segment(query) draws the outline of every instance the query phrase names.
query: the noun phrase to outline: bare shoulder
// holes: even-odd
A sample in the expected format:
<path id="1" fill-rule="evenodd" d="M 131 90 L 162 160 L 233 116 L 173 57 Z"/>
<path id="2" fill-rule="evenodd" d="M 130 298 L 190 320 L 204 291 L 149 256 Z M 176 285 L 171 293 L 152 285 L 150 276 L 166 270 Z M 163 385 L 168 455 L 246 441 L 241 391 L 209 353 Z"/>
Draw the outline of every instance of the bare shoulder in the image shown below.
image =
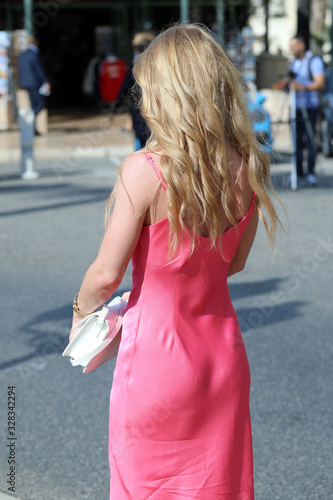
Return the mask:
<path id="1" fill-rule="evenodd" d="M 159 180 L 152 166 L 142 150 L 141 150 L 126 157 L 121 166 L 120 173 L 120 178 L 126 189 L 130 190 L 134 189 L 150 193 L 158 186 Z"/>
<path id="2" fill-rule="evenodd" d="M 141 150 L 131 154 L 125 158 L 121 166 L 121 175 L 123 179 L 131 181 L 131 179 L 139 180 L 146 176 L 149 175 L 149 171 L 153 169 L 152 168 L 144 154 Z"/>

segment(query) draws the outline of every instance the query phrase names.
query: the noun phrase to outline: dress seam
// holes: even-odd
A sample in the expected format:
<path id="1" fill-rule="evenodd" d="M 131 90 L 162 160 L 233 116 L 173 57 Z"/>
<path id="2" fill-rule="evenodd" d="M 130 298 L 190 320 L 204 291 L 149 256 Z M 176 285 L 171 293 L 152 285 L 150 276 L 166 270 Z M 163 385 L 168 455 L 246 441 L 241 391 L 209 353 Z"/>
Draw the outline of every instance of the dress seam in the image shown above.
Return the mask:
<path id="1" fill-rule="evenodd" d="M 172 325 L 174 340 L 176 337 L 175 333 L 176 329 L 176 319 L 178 319 L 177 314 L 176 305 L 178 302 L 179 279 L 180 269 L 182 268 L 178 268 L 177 273 L 175 278 L 174 295 L 173 293 L 174 298 L 173 307 L 173 325 Z M 178 344 L 177 346 L 177 351 L 178 349 Z"/>
<path id="2" fill-rule="evenodd" d="M 142 299 L 140 302 L 140 308 L 138 317 L 137 326 L 135 333 L 133 342 L 133 346 L 131 354 L 131 359 L 130 364 L 128 377 L 126 383 L 126 389 L 127 389 L 129 381 L 131 374 L 134 356 L 135 350 L 135 346 L 137 338 L 138 332 L 140 326 L 142 309 Z M 144 288 L 143 285 L 141 289 L 143 293 Z M 140 294 L 141 298 L 142 296 L 140 292 Z M 126 394 L 127 396 L 127 391 Z"/>

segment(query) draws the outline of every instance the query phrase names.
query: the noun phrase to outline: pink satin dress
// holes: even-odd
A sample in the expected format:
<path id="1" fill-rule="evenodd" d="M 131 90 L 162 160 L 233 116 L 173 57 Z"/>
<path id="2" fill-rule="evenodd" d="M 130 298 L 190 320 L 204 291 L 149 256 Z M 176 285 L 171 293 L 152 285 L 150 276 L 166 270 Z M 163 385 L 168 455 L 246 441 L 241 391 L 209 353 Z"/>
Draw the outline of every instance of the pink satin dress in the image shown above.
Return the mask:
<path id="1" fill-rule="evenodd" d="M 110 401 L 109 440 L 110 500 L 254 500 L 252 444 L 249 404 L 250 378 L 249 365 L 236 314 L 231 302 L 227 282 L 228 263 L 234 255 L 239 241 L 254 211 L 254 196 L 250 208 L 238 225 L 238 234 L 234 227 L 225 232 L 223 238 L 224 260 L 217 249 L 211 249 L 210 239 L 198 236 L 195 252 L 189 257 L 190 243 L 186 238 L 182 249 L 174 258 L 168 259 L 169 222 L 167 218 L 149 226 L 144 226 L 132 259 L 133 271 L 133 286 L 124 320 L 121 343 L 115 369 Z M 151 158 L 146 155 L 160 179 L 161 174 Z"/>

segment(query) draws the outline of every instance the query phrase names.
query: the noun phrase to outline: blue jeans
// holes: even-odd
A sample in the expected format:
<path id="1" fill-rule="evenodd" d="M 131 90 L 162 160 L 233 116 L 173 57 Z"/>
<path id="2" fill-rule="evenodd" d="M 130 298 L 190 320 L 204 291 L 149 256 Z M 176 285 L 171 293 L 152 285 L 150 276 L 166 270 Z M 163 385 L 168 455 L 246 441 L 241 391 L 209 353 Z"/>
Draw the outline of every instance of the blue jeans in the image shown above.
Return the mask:
<path id="1" fill-rule="evenodd" d="M 296 149 L 297 171 L 298 177 L 304 177 L 303 164 L 303 151 L 305 145 L 308 152 L 308 173 L 313 175 L 315 164 L 316 155 L 315 138 L 315 130 L 317 115 L 317 108 L 311 109 L 307 107 L 304 111 L 304 117 L 301 109 L 296 109 Z M 308 115 L 308 125 L 306 125 L 305 119 Z M 308 126 L 312 132 L 311 136 L 308 130 Z M 306 142 L 304 145 L 304 135 L 306 138 Z"/>
<path id="2" fill-rule="evenodd" d="M 27 89 L 29 94 L 31 105 L 31 107 L 35 115 L 36 116 L 44 107 L 45 109 L 45 97 L 40 94 L 38 89 Z"/>

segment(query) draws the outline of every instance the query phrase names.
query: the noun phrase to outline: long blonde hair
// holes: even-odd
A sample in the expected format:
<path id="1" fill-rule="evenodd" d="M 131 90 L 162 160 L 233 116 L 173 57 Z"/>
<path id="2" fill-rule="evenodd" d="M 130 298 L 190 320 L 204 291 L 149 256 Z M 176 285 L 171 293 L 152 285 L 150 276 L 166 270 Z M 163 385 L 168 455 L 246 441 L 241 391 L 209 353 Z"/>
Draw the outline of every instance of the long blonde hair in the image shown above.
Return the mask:
<path id="1" fill-rule="evenodd" d="M 227 225 L 236 227 L 236 221 L 230 208 L 233 201 L 234 190 L 228 155 L 228 146 L 232 146 L 248 164 L 248 178 L 250 186 L 256 194 L 256 207 L 265 227 L 269 242 L 272 247 L 278 218 L 266 187 L 267 183 L 272 189 L 269 170 L 269 158 L 260 148 L 255 137 L 247 109 L 245 93 L 240 75 L 223 50 L 205 28 L 194 24 L 173 26 L 160 34 L 137 60 L 132 71 L 141 93 L 141 111 L 152 133 L 146 147 L 152 151 L 162 151 L 160 168 L 167 185 L 168 205 L 167 211 L 170 224 L 170 247 L 173 251 L 177 248 L 182 234 L 187 233 L 194 249 L 196 235 L 204 233 L 215 245 L 217 240 L 221 244 L 223 231 Z M 221 218 L 221 204 L 228 220 Z M 267 211 L 270 221 L 269 225 L 261 207 Z M 190 220 L 191 232 L 186 229 Z"/>

